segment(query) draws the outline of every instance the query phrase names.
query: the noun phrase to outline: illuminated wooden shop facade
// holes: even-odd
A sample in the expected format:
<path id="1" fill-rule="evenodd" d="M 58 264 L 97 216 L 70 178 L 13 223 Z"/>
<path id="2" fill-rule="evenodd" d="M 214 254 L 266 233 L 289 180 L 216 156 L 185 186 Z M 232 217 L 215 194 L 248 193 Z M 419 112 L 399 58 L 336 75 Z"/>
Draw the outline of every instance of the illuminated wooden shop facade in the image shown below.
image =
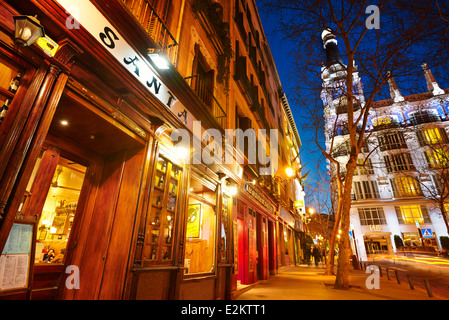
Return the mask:
<path id="1" fill-rule="evenodd" d="M 238 283 L 252 283 L 275 273 L 282 261 L 279 240 L 287 225 L 280 215 L 279 200 L 260 186 L 248 182 L 258 178 L 246 167 L 236 164 L 218 164 L 206 165 L 194 160 L 196 153 L 191 149 L 187 154 L 169 138 L 176 129 L 186 129 L 193 142 L 193 133 L 212 128 L 224 135 L 224 128 L 239 128 L 237 108 L 232 104 L 240 104 L 235 81 L 239 68 L 231 62 L 229 43 L 212 31 L 211 21 L 229 21 L 234 2 L 224 9 L 216 3 L 209 12 L 200 5 L 204 1 L 98 0 L 33 0 L 29 1 L 7 1 L 0 6 L 0 104 L 7 102 L 9 107 L 0 125 L 0 247 L 1 251 L 0 272 L 13 266 L 16 273 L 3 278 L 0 290 L 0 299 L 230 299 Z M 59 45 L 53 57 L 37 45 L 19 46 L 14 40 L 15 25 L 13 15 L 37 16 L 49 39 Z M 170 69 L 160 69 L 149 56 L 149 49 L 161 49 L 170 62 Z M 245 105 L 262 124 L 252 128 L 279 128 L 276 119 L 268 123 L 261 122 L 263 109 Z M 8 90 L 11 82 L 21 72 L 20 85 L 15 93 Z M 203 134 L 199 147 L 202 151 L 212 140 Z M 231 186 L 238 186 L 238 195 L 233 195 Z"/>
<path id="2" fill-rule="evenodd" d="M 212 170 L 202 165 L 188 165 L 170 141 L 170 132 L 177 128 L 192 130 L 193 120 L 201 121 L 202 129 L 219 127 L 212 112 L 203 112 L 204 104 L 175 70 L 158 71 L 145 55 L 153 40 L 134 21 L 125 7 L 130 3 L 103 1 L 74 1 L 89 17 L 76 17 L 81 27 L 67 28 L 68 12 L 72 9 L 70 1 L 29 1 L 1 6 L 1 27 L 2 99 L 12 100 L 5 118 L 1 124 L 1 248 L 8 261 L 2 259 L 2 268 L 13 260 L 29 262 L 29 272 L 23 270 L 22 281 L 10 281 L 1 288 L 1 297 L 9 299 L 222 299 L 230 296 L 231 258 L 231 214 L 234 203 L 224 180 L 239 182 L 238 172 L 220 164 Z M 47 56 L 38 46 L 20 47 L 14 43 L 14 15 L 37 15 L 48 36 L 60 45 L 55 57 Z M 80 289 L 66 284 L 68 266 L 76 266 L 79 270 Z M 32 241 L 28 245 L 16 245 L 15 234 L 29 235 L 18 226 L 30 225 Z M 19 72 L 24 73 L 19 89 L 14 95 L 8 91 L 9 82 Z M 172 62 L 176 62 L 176 52 L 171 52 Z M 150 21 L 162 24 L 162 17 Z"/>

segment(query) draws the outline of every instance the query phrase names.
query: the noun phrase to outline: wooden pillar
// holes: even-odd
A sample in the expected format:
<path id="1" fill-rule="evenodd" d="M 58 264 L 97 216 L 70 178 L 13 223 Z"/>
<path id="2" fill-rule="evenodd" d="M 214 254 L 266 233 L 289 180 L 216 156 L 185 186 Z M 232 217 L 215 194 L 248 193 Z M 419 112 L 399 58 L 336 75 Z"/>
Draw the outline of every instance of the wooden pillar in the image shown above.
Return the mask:
<path id="1" fill-rule="evenodd" d="M 21 124 L 20 130 L 15 130 L 19 127 L 12 128 L 10 132 L 15 132 L 14 137 L 8 136 L 9 140 L 4 143 L 9 144 L 13 150 L 7 158 L 8 162 L 0 178 L 0 252 L 3 250 L 18 209 L 22 200 L 22 196 L 26 189 L 28 181 L 40 152 L 58 104 L 68 79 L 68 74 L 73 64 L 73 60 L 76 55 L 83 51 L 66 39 L 60 41 L 60 47 L 48 68 L 45 76 L 42 74 L 46 71 L 41 67 L 42 72 L 37 73 L 45 77 L 37 82 L 40 86 L 36 95 L 32 95 L 33 100 L 28 99 L 31 107 L 27 116 L 22 119 L 25 122 Z M 23 108 L 28 108 L 26 104 Z M 9 197 L 12 195 L 17 195 L 14 197 Z M 10 144 L 13 139 L 14 143 Z"/>
<path id="2" fill-rule="evenodd" d="M 60 73 L 60 69 L 54 65 L 50 65 L 47 73 L 23 130 L 21 135 L 15 147 L 4 174 L 0 181 L 0 251 L 2 251 L 7 239 L 11 227 L 16 217 L 16 214 L 22 200 L 20 195 L 24 194 L 31 173 L 40 151 L 55 111 L 55 109 L 67 81 L 67 76 L 61 78 L 58 84 L 58 89 L 54 85 Z M 10 198 L 11 195 L 17 195 L 17 197 Z M 51 92 L 53 97 L 49 100 Z"/>

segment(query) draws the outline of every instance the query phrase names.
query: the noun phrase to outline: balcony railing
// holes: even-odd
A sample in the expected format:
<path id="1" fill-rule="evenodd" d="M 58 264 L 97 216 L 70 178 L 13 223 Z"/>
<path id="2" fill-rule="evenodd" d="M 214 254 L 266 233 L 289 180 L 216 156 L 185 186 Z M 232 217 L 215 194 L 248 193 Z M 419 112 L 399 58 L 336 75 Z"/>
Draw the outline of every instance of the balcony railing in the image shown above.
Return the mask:
<path id="1" fill-rule="evenodd" d="M 145 31 L 155 42 L 173 65 L 176 65 L 178 50 L 178 44 L 175 38 L 169 31 L 163 20 L 151 5 L 148 0 L 122 0 L 125 5 L 133 16 L 134 16 Z"/>
<path id="2" fill-rule="evenodd" d="M 199 75 L 196 75 L 185 78 L 187 82 L 204 104 L 207 107 L 218 123 L 223 129 L 226 128 L 226 121 L 227 115 L 215 97 L 212 92 L 198 76 Z"/>
<path id="3" fill-rule="evenodd" d="M 415 125 L 434 122 L 440 122 L 442 118 L 438 115 L 436 111 L 432 112 L 434 110 L 421 110 L 410 115 L 409 122 L 411 125 Z"/>

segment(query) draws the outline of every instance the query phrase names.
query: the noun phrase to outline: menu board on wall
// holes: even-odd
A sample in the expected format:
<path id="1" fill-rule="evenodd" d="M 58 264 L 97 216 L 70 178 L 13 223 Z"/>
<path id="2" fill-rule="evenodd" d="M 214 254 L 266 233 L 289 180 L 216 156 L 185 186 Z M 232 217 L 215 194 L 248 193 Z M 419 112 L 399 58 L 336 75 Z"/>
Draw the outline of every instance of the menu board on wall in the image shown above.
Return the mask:
<path id="1" fill-rule="evenodd" d="M 14 223 L 12 227 L 8 238 L 0 259 L 0 291 L 15 289 L 27 288 L 29 275 L 31 249 L 33 234 L 33 224 L 28 224 Z"/>

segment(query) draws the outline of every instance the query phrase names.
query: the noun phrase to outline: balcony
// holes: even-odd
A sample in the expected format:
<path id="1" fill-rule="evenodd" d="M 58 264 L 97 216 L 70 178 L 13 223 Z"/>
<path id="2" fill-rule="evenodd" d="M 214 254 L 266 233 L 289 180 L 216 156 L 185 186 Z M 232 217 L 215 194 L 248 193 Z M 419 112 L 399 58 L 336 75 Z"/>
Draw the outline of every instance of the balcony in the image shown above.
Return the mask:
<path id="1" fill-rule="evenodd" d="M 242 56 L 236 59 L 235 63 L 235 67 L 234 80 L 236 81 L 248 104 L 252 104 L 250 83 L 247 74 L 247 66 L 246 57 Z"/>
<path id="2" fill-rule="evenodd" d="M 441 122 L 441 118 L 435 109 L 426 109 L 425 110 L 421 110 L 409 113 L 409 122 L 411 125 L 415 125 L 434 122 Z"/>
<path id="3" fill-rule="evenodd" d="M 250 95 L 252 103 L 251 107 L 251 111 L 256 114 L 259 119 L 261 123 L 262 128 L 266 129 L 270 129 L 270 127 L 267 120 L 266 119 L 265 112 L 265 108 L 260 104 L 259 100 L 259 96 L 258 87 L 256 86 L 250 86 L 251 88 Z"/>
<path id="4" fill-rule="evenodd" d="M 246 44 L 248 40 L 247 41 L 247 36 L 246 31 L 244 25 L 244 16 L 243 12 L 237 12 L 235 16 L 235 21 L 238 29 L 242 38 L 243 42 L 244 43 Z"/>
<path id="5" fill-rule="evenodd" d="M 396 133 L 387 133 L 379 135 L 378 138 L 380 151 L 394 150 L 397 149 L 407 149 L 407 145 L 404 136 L 402 132 L 398 132 Z"/>
<path id="6" fill-rule="evenodd" d="M 223 129 L 226 128 L 226 123 L 227 115 L 215 97 L 212 92 L 200 78 L 196 75 L 185 78 L 185 79 L 192 89 L 204 104 L 211 113 L 217 122 Z"/>
<path id="7" fill-rule="evenodd" d="M 170 32 L 162 19 L 151 5 L 148 0 L 122 0 L 122 1 L 130 12 L 136 19 L 145 31 L 154 41 L 173 65 L 176 65 L 178 50 L 178 44 L 176 40 Z"/>

